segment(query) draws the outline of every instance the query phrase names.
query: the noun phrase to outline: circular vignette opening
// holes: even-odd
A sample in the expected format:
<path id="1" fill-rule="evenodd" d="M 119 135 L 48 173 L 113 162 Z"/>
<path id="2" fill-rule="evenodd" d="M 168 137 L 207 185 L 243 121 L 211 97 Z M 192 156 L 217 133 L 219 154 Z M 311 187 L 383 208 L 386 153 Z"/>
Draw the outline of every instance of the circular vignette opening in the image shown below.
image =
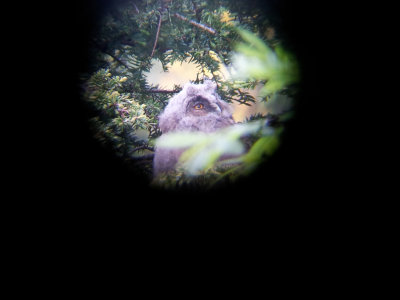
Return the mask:
<path id="1" fill-rule="evenodd" d="M 80 75 L 82 87 L 82 98 L 89 112 L 90 131 L 94 140 L 107 152 L 106 158 L 118 167 L 114 170 L 123 169 L 124 176 L 132 176 L 132 183 L 160 190 L 212 190 L 241 183 L 255 182 L 275 175 L 282 157 L 279 153 L 284 146 L 292 120 L 296 117 L 296 100 L 299 90 L 300 72 L 295 52 L 282 29 L 284 22 L 274 1 L 160 1 L 138 1 L 102 1 L 91 4 L 90 29 L 87 33 L 87 61 Z M 186 109 L 191 97 L 188 91 L 192 87 L 206 102 L 200 107 L 210 107 L 206 114 L 194 114 Z M 179 122 L 179 130 L 161 130 L 160 117 L 172 101 L 178 107 L 163 121 L 171 126 Z M 233 122 L 223 122 L 223 118 L 233 119 Z M 159 156 L 158 149 L 165 149 L 164 153 Z M 157 165 L 163 172 L 156 172 Z M 185 111 L 179 106 L 185 104 Z M 227 126 L 216 126 L 223 123 Z"/>

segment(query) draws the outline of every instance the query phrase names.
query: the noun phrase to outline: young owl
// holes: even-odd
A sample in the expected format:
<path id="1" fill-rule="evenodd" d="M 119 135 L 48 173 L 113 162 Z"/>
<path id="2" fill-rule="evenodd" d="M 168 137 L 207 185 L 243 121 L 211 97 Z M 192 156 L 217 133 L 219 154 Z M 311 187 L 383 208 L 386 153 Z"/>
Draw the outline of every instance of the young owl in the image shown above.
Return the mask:
<path id="1" fill-rule="evenodd" d="M 203 84 L 194 84 L 188 83 L 183 87 L 182 91 L 169 100 L 169 102 L 165 109 L 159 116 L 159 126 L 162 133 L 182 131 L 199 131 L 209 133 L 230 125 L 235 123 L 232 117 L 232 110 L 230 106 L 217 95 L 217 85 L 210 80 L 205 80 Z M 154 175 L 156 176 L 169 170 L 173 170 L 180 156 L 186 149 L 168 149 L 157 147 L 155 152 L 154 163 Z"/>

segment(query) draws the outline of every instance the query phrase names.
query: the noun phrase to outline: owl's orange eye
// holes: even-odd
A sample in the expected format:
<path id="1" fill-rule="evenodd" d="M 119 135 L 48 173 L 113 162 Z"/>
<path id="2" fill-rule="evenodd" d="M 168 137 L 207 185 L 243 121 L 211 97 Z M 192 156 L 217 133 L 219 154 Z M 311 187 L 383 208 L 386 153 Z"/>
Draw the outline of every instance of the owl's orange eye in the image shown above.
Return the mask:
<path id="1" fill-rule="evenodd" d="M 194 107 L 194 109 L 199 110 L 203 109 L 204 108 L 204 104 L 200 103 L 196 104 Z"/>

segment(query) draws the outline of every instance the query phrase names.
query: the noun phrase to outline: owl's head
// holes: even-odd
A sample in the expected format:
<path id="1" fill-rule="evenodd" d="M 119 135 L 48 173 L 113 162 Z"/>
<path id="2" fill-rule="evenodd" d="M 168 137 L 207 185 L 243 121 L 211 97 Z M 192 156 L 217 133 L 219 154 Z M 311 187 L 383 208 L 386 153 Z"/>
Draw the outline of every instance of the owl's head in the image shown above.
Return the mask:
<path id="1" fill-rule="evenodd" d="M 163 112 L 159 117 L 159 125 L 162 132 L 165 133 L 171 131 L 193 131 L 212 132 L 218 129 L 231 125 L 235 123 L 232 117 L 232 110 L 228 103 L 222 100 L 217 93 L 217 87 L 215 83 L 210 80 L 205 80 L 203 84 L 197 84 L 187 83 L 180 92 L 171 99 Z"/>

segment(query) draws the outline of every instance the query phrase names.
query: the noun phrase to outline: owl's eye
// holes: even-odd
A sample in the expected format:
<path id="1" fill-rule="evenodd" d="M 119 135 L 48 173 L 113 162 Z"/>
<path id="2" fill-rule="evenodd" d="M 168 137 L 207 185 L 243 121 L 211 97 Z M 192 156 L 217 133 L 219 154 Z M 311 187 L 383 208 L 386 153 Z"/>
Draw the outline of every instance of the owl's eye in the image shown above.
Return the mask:
<path id="1" fill-rule="evenodd" d="M 199 103 L 195 105 L 194 104 L 194 109 L 199 110 L 205 109 L 204 108 L 204 104 L 200 103 Z"/>

